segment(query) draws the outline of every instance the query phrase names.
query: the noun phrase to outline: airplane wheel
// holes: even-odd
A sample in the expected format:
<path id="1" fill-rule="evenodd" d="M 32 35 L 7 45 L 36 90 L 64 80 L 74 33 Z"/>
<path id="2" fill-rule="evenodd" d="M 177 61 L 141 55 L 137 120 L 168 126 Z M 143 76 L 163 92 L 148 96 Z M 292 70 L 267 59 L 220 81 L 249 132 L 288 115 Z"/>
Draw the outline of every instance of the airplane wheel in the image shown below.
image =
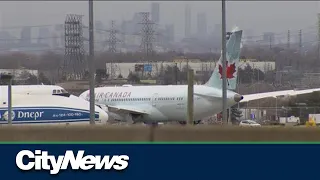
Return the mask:
<path id="1" fill-rule="evenodd" d="M 157 122 L 147 123 L 144 122 L 145 125 L 156 126 L 159 124 Z"/>
<path id="2" fill-rule="evenodd" d="M 198 121 L 194 121 L 194 125 L 197 125 L 201 123 L 201 120 L 196 120 Z M 178 122 L 182 125 L 186 125 L 187 124 L 186 121 L 180 121 Z"/>
<path id="3" fill-rule="evenodd" d="M 196 120 L 198 121 L 194 121 L 194 125 L 197 125 L 201 123 L 201 120 Z"/>

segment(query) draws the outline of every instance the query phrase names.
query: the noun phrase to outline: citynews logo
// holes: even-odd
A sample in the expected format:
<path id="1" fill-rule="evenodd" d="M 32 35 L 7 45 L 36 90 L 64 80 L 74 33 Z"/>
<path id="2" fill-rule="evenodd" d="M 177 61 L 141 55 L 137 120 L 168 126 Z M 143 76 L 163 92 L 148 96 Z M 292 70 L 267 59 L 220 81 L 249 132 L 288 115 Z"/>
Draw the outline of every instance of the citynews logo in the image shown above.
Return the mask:
<path id="1" fill-rule="evenodd" d="M 97 170 L 105 169 L 106 170 L 114 169 L 118 171 L 124 170 L 128 167 L 129 155 L 119 155 L 109 156 L 107 155 L 102 157 L 99 155 L 88 155 L 84 156 L 85 150 L 79 150 L 75 156 L 73 151 L 67 150 L 64 155 L 59 155 L 57 158 L 53 155 L 49 155 L 48 151 L 36 150 L 34 152 L 27 150 L 21 150 L 16 156 L 16 164 L 18 168 L 24 171 L 33 170 L 31 169 L 38 170 L 45 170 L 49 171 L 52 175 L 57 174 L 62 170 L 66 170 L 70 163 L 72 170 L 89 170 L 93 168 Z M 27 158 L 27 162 L 23 160 Z"/>

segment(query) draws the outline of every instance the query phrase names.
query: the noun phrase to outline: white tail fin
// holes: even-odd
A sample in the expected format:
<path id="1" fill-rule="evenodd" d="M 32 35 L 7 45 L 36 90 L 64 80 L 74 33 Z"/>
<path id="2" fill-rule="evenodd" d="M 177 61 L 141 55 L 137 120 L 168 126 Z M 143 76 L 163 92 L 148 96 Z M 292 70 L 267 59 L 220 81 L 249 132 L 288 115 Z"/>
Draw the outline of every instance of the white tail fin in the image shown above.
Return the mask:
<path id="1" fill-rule="evenodd" d="M 227 70 L 227 88 L 232 90 L 236 89 L 237 82 L 237 78 L 239 62 L 240 51 L 242 34 L 242 30 L 234 30 L 230 36 L 229 40 L 227 41 L 226 50 L 226 54 L 227 60 L 226 58 Z M 222 52 L 220 58 L 216 65 L 215 69 L 207 83 L 204 85 L 212 87 L 221 88 L 222 88 Z"/>

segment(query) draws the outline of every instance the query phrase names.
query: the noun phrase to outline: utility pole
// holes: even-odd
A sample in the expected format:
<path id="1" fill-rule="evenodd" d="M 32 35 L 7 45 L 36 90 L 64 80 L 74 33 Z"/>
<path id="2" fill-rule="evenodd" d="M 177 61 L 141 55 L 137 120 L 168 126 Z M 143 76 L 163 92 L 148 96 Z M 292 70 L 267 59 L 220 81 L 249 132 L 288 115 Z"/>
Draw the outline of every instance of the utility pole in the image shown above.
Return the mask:
<path id="1" fill-rule="evenodd" d="M 194 106 L 194 97 L 193 93 L 194 89 L 194 70 L 192 69 L 188 69 L 188 94 L 187 98 L 188 97 L 187 101 L 188 101 L 187 105 L 188 111 L 188 119 L 187 123 L 188 125 L 192 125 L 194 121 L 193 104 Z"/>
<path id="2" fill-rule="evenodd" d="M 226 19 L 225 0 L 222 0 L 222 89 L 223 107 L 223 124 L 226 125 L 227 125 L 228 118 L 227 115 L 227 88 L 226 69 Z"/>
<path id="3" fill-rule="evenodd" d="M 290 30 L 288 30 L 287 37 L 287 48 L 290 49 Z"/>
<path id="4" fill-rule="evenodd" d="M 319 63 L 320 59 L 320 13 L 318 13 L 318 55 L 317 53 L 318 57 L 317 55 L 318 58 L 317 59 Z"/>
<path id="5" fill-rule="evenodd" d="M 89 82 L 90 86 L 89 90 L 90 96 L 90 124 L 93 125 L 95 124 L 95 95 L 94 91 L 95 85 L 95 73 L 94 54 L 94 39 L 93 20 L 94 20 L 93 15 L 93 0 L 89 0 L 89 59 L 89 63 L 88 61 L 89 67 L 90 78 Z"/>
<path id="6" fill-rule="evenodd" d="M 12 76 L 9 80 L 8 89 L 8 124 L 11 125 L 12 123 Z"/>
<path id="7" fill-rule="evenodd" d="M 299 52 L 301 56 L 302 54 L 302 31 L 300 28 L 299 33 Z"/>
<path id="8" fill-rule="evenodd" d="M 176 62 L 175 64 L 175 73 L 174 71 L 175 75 L 175 84 L 178 85 L 178 67 Z"/>
<path id="9" fill-rule="evenodd" d="M 13 113 L 12 108 L 12 83 L 13 75 L 9 74 L 1 74 L 0 77 L 1 80 L 3 80 L 8 83 L 8 101 L 7 99 L 8 103 L 8 112 L 7 110 L 8 116 L 8 124 L 11 125 L 12 123 L 12 111 Z"/>
<path id="10" fill-rule="evenodd" d="M 271 51 L 272 47 L 272 37 L 270 35 L 269 40 L 269 48 Z"/>

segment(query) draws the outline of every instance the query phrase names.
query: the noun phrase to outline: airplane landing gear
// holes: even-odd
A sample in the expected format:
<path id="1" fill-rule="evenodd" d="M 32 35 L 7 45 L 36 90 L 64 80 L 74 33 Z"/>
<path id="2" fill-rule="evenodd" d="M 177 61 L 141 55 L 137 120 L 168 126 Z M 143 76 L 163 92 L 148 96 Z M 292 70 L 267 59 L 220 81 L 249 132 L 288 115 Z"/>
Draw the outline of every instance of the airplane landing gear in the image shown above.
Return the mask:
<path id="1" fill-rule="evenodd" d="M 198 121 L 194 121 L 194 125 L 197 125 L 201 123 L 201 120 L 196 120 Z M 178 122 L 182 125 L 186 125 L 187 122 L 185 121 L 180 121 Z"/>

